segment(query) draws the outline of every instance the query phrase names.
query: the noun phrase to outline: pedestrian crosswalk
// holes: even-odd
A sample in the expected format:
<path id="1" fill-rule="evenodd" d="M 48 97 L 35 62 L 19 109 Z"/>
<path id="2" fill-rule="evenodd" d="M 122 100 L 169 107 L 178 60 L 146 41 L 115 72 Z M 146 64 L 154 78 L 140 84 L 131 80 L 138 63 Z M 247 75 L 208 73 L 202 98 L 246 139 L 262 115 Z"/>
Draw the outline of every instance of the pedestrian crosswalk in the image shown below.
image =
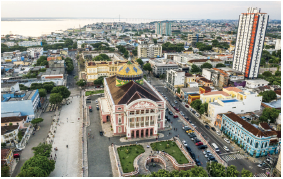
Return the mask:
<path id="1" fill-rule="evenodd" d="M 268 176 L 264 173 L 259 173 L 261 174 L 254 175 L 254 177 L 266 177 Z"/>
<path id="2" fill-rule="evenodd" d="M 227 162 L 233 160 L 242 159 L 246 157 L 242 154 L 229 154 L 227 155 L 222 155 L 221 157 Z"/>

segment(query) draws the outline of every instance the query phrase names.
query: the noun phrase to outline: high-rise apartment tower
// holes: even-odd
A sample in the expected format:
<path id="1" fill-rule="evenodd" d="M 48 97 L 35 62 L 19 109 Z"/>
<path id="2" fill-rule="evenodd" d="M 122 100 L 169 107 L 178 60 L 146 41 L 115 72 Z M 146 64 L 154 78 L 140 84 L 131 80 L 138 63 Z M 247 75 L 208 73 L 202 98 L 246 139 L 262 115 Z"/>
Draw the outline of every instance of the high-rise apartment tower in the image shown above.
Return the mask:
<path id="1" fill-rule="evenodd" d="M 155 34 L 164 35 L 168 36 L 172 35 L 171 24 L 171 22 L 167 21 L 163 21 L 165 22 L 156 22 L 155 25 Z"/>
<path id="2" fill-rule="evenodd" d="M 261 9 L 249 7 L 247 13 L 242 13 L 239 18 L 237 37 L 233 62 L 233 69 L 240 71 L 244 73 L 246 78 L 257 78 L 260 66 L 260 63 L 262 52 L 264 45 L 265 35 L 269 17 L 266 13 L 260 13 Z"/>

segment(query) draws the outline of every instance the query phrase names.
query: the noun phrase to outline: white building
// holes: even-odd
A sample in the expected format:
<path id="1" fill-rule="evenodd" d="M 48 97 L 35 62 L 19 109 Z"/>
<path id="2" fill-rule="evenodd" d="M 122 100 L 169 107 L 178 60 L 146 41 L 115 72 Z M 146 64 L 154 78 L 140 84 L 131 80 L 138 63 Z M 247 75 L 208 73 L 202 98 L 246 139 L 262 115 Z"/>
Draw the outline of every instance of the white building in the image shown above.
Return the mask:
<path id="1" fill-rule="evenodd" d="M 169 89 L 173 92 L 175 93 L 178 87 L 181 88 L 185 87 L 184 86 L 185 80 L 185 72 L 183 71 L 168 70 L 167 72 L 166 79 L 166 84 L 168 88 Z"/>
<path id="2" fill-rule="evenodd" d="M 237 114 L 242 113 L 253 112 L 261 109 L 262 96 L 258 96 L 258 94 L 247 90 L 241 90 L 244 92 L 241 92 L 237 93 L 237 97 L 232 99 L 221 100 L 219 99 L 214 102 L 209 103 L 208 106 L 208 115 L 211 119 L 213 124 L 214 124 L 217 114 L 223 113 L 227 113 L 229 111 L 233 112 Z"/>
<path id="3" fill-rule="evenodd" d="M 18 45 L 21 46 L 26 46 L 24 47 L 33 46 L 42 46 L 42 42 L 38 41 L 39 42 L 29 41 L 21 41 L 23 42 L 18 42 Z"/>
<path id="4" fill-rule="evenodd" d="M 245 80 L 246 82 L 246 87 L 249 88 L 256 88 L 261 86 L 265 86 L 269 84 L 269 82 L 265 80 L 261 79 L 258 79 L 254 80 Z"/>
<path id="5" fill-rule="evenodd" d="M 180 67 L 176 64 L 167 64 L 159 63 L 155 63 L 155 65 L 153 67 L 153 73 L 156 75 L 166 74 L 168 70 L 178 69 Z"/>
<path id="6" fill-rule="evenodd" d="M 269 16 L 265 13 L 261 13 L 260 10 L 261 9 L 249 7 L 247 13 L 242 13 L 239 18 L 239 23 L 238 28 L 237 39 L 235 49 L 233 64 L 233 68 L 244 73 L 246 78 L 257 78 L 259 70 L 262 50 L 263 50 L 266 30 L 267 25 Z"/>
<path id="7" fill-rule="evenodd" d="M 275 48 L 275 50 L 280 50 L 281 48 L 281 39 L 276 39 Z"/>
<path id="8" fill-rule="evenodd" d="M 139 45 L 138 48 L 138 58 L 152 58 L 161 57 L 162 55 L 162 46 L 160 45 L 156 45 L 153 44 L 149 45 Z"/>

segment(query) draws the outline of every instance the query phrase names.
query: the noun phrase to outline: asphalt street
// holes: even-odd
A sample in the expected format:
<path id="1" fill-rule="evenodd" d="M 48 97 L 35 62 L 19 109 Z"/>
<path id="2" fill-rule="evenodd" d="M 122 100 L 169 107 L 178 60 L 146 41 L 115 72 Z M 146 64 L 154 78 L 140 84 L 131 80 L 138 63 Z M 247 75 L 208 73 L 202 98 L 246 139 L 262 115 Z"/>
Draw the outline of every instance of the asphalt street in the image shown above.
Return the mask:
<path id="1" fill-rule="evenodd" d="M 165 84 L 164 85 L 163 81 L 153 77 L 149 78 L 151 84 L 168 98 L 173 104 L 175 99 L 178 103 L 174 105 L 187 116 L 191 122 L 197 126 L 197 131 L 202 134 L 202 135 L 209 143 L 210 144 L 215 143 L 219 148 L 221 153 L 221 157 L 225 155 L 232 155 L 229 153 L 233 152 L 232 153 L 236 152 L 232 146 L 231 146 L 223 140 L 221 136 L 218 136 L 215 132 L 210 129 L 205 128 L 204 123 L 203 123 L 192 113 L 178 100 L 177 99 L 172 92 L 171 92 L 166 88 L 164 88 Z M 173 115 L 169 115 L 168 112 L 166 114 L 170 119 L 173 123 L 173 128 L 177 128 L 181 140 L 185 140 L 196 156 L 199 156 L 199 160 L 201 161 L 203 167 L 207 166 L 206 165 L 207 160 L 202 153 L 202 151 L 197 148 L 194 143 L 189 137 L 182 129 L 183 123 L 179 118 L 178 118 L 177 122 L 173 117 Z M 260 173 L 264 173 L 265 172 L 256 166 L 258 165 L 246 159 L 232 159 L 226 163 L 228 163 L 228 165 L 235 165 L 240 172 L 243 168 L 244 168 L 258 174 Z M 226 152 L 223 147 L 223 146 L 227 146 L 229 148 L 230 152 Z M 232 156 L 234 156 L 233 153 Z M 176 111 L 171 111 L 174 112 Z"/>
<path id="2" fill-rule="evenodd" d="M 75 55 L 76 51 L 70 51 L 69 53 L 68 51 L 68 55 L 73 61 L 74 69 L 72 73 L 70 74 L 68 74 L 67 79 L 67 86 L 70 88 L 75 88 L 76 86 L 76 80 L 73 78 L 76 76 L 78 76 L 78 68 L 77 64 L 78 65 L 77 61 L 75 57 L 76 57 Z"/>

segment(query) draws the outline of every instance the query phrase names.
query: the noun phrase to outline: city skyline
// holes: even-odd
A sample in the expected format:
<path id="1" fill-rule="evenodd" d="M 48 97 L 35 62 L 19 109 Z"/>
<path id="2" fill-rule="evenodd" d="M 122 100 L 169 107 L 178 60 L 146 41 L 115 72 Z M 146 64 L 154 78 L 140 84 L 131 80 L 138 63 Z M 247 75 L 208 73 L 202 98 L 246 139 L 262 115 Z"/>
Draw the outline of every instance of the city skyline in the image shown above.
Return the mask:
<path id="1" fill-rule="evenodd" d="M 188 1 L 190 2 L 183 1 L 175 2 L 167 1 L 163 2 L 159 1 L 150 2 L 150 6 L 145 2 L 149 1 L 135 1 L 131 2 L 119 1 L 111 2 L 110 6 L 108 2 L 95 1 L 85 2 L 70 1 L 67 5 L 65 1 L 54 2 L 54 1 L 27 2 L 19 1 L 15 2 L 11 1 L 1 3 L 1 18 L 14 18 L 18 17 L 33 18 L 112 18 L 116 19 L 120 17 L 122 19 L 161 19 L 174 20 L 172 19 L 181 20 L 196 20 L 205 19 L 218 20 L 222 19 L 233 20 L 237 20 L 240 13 L 243 13 L 243 10 L 249 7 L 256 7 L 261 8 L 263 12 L 270 14 L 270 20 L 281 20 L 281 1 L 250 1 L 246 2 L 242 1 L 237 2 L 233 1 L 227 2 L 202 1 L 198 2 Z M 30 7 L 33 11 L 27 11 L 21 7 L 25 6 Z M 13 11 L 8 10 L 10 6 L 13 6 Z M 61 8 L 65 6 L 69 8 Z M 94 8 L 98 5 L 98 9 Z M 43 9 L 39 7 L 46 7 Z"/>

